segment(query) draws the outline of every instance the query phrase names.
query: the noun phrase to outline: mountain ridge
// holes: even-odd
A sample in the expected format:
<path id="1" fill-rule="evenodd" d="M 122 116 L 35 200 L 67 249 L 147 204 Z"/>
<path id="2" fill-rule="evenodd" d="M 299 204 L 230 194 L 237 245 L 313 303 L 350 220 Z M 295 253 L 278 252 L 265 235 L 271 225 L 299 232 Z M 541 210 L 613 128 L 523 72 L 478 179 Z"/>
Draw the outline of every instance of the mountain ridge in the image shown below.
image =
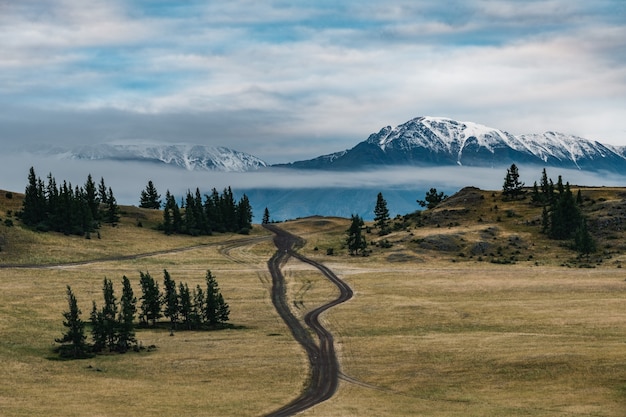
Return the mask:
<path id="1" fill-rule="evenodd" d="M 626 171 L 626 147 L 617 147 L 571 135 L 550 131 L 540 134 L 528 134 L 516 136 L 502 130 L 485 126 L 474 122 L 462 122 L 442 117 L 423 116 L 412 119 L 395 127 L 386 126 L 381 129 L 350 149 L 303 161 L 299 161 L 279 166 L 290 168 L 324 169 L 339 170 L 385 165 L 413 165 L 417 166 L 450 165 L 479 166 L 483 167 L 525 163 L 581 170 L 622 172 Z"/>
<path id="2" fill-rule="evenodd" d="M 84 145 L 68 149 L 64 149 L 57 147 L 42 150 L 38 152 L 56 155 L 62 159 L 85 160 L 108 160 L 153 162 L 171 165 L 189 170 L 233 172 L 243 172 L 257 170 L 269 165 L 258 157 L 242 152 L 221 146 L 210 146 L 194 144 L 162 144 L 144 143 L 122 144 L 113 143 L 111 144 L 104 144 Z"/>

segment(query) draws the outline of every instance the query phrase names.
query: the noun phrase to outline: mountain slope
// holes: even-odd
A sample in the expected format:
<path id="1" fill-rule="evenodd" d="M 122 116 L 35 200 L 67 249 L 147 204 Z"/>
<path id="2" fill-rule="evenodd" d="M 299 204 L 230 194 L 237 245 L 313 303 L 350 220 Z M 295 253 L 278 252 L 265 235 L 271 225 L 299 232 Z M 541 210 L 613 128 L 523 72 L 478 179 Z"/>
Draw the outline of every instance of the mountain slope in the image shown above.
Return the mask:
<path id="1" fill-rule="evenodd" d="M 172 165 L 189 170 L 221 171 L 228 172 L 241 172 L 254 170 L 267 166 L 265 162 L 255 156 L 223 147 L 214 147 L 201 145 L 179 144 L 166 145 L 158 144 L 100 144 L 96 145 L 86 145 L 67 150 L 51 149 L 46 152 L 55 154 L 62 158 L 81 160 L 109 160 L 154 162 Z"/>
<path id="2" fill-rule="evenodd" d="M 285 165 L 294 168 L 345 169 L 382 165 L 405 165 L 428 166 L 439 165 L 490 166 L 504 166 L 513 163 L 535 164 L 594 171 L 604 170 L 618 172 L 626 171 L 626 157 L 623 149 L 618 148 L 574 136 L 553 132 L 516 136 L 504 131 L 471 122 L 461 122 L 445 118 L 431 117 L 419 117 L 393 128 L 389 125 L 349 150 L 319 157 L 308 161 L 301 161 Z"/>

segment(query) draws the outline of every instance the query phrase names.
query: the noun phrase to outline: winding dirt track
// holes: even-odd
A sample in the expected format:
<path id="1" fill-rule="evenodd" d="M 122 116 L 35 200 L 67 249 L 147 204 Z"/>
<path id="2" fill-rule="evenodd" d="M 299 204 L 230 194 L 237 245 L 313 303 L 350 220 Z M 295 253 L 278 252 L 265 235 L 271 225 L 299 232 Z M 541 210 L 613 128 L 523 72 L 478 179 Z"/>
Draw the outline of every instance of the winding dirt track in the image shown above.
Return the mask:
<path id="1" fill-rule="evenodd" d="M 274 225 L 269 224 L 263 226 L 275 234 L 274 242 L 277 248 L 276 252 L 268 262 L 268 267 L 273 279 L 272 296 L 272 301 L 279 314 L 290 329 L 295 339 L 302 345 L 306 352 L 310 363 L 310 379 L 306 388 L 301 395 L 285 406 L 267 415 L 274 417 L 290 416 L 314 406 L 332 397 L 337 390 L 340 373 L 339 365 L 334 346 L 334 340 L 332 334 L 321 325 L 319 321 L 320 314 L 332 307 L 349 300 L 353 295 L 352 289 L 329 269 L 323 265 L 298 254 L 293 250 L 303 245 L 304 241 L 300 238 L 285 231 Z M 339 288 L 340 294 L 338 298 L 311 311 L 304 318 L 306 325 L 315 332 L 318 338 L 319 346 L 313 339 L 311 334 L 291 312 L 286 299 L 285 280 L 280 267 L 285 264 L 290 257 L 296 258 L 317 268 L 332 282 Z"/>

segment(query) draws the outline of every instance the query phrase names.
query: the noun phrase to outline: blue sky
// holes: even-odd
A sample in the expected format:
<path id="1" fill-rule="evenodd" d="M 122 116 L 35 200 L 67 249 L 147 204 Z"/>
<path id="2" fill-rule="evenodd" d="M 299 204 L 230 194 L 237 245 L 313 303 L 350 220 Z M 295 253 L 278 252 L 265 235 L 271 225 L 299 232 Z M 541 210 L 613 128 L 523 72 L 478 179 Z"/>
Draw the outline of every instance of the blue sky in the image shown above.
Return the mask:
<path id="1" fill-rule="evenodd" d="M 253 154 L 273 163 L 305 159 L 351 147 L 386 125 L 395 126 L 417 116 L 432 115 L 476 122 L 518 134 L 555 130 L 626 147 L 626 2 L 622 0 L 462 1 L 417 0 L 355 1 L 166 1 L 0 0 L 0 138 L 3 143 L 92 143 L 118 141 L 188 142 L 226 146 Z"/>

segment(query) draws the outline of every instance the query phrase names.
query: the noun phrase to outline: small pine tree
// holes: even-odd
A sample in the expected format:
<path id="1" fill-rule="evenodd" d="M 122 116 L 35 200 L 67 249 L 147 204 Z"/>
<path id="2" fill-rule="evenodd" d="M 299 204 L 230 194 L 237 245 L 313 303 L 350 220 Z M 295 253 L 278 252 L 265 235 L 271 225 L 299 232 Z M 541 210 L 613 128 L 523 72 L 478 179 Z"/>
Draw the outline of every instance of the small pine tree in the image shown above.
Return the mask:
<path id="1" fill-rule="evenodd" d="M 90 211 L 93 220 L 99 220 L 99 201 L 97 189 L 96 185 L 92 177 L 89 173 L 84 187 L 85 195 L 85 199 Z"/>
<path id="2" fill-rule="evenodd" d="M 134 318 L 135 320 L 137 298 L 134 295 L 130 281 L 126 276 L 123 276 L 123 287 L 122 296 L 120 302 L 120 312 L 118 320 L 119 330 L 117 350 L 121 352 L 126 352 L 134 344 L 136 344 Z"/>
<path id="3" fill-rule="evenodd" d="M 248 234 L 252 226 L 252 208 L 250 203 L 248 197 L 244 194 L 236 206 L 236 220 L 237 224 L 234 228 L 237 233 Z"/>
<path id="4" fill-rule="evenodd" d="M 92 309 L 90 317 L 91 323 L 91 333 L 93 341 L 93 351 L 97 353 L 102 351 L 106 346 L 106 329 L 104 321 L 102 312 L 98 310 L 96 302 L 92 300 Z"/>
<path id="5" fill-rule="evenodd" d="M 58 350 L 62 357 L 77 359 L 91 357 L 90 348 L 86 341 L 85 330 L 85 324 L 81 318 L 81 311 L 78 306 L 77 300 L 68 284 L 67 289 L 68 311 L 63 313 L 64 320 L 63 324 L 68 330 L 62 337 L 54 340 L 62 345 Z"/>
<path id="6" fill-rule="evenodd" d="M 505 177 L 503 188 L 503 196 L 508 198 L 515 199 L 519 197 L 522 193 L 524 183 L 519 181 L 519 172 L 517 166 L 513 163 L 508 170 L 507 168 L 507 173 Z"/>
<path id="7" fill-rule="evenodd" d="M 104 277 L 103 288 L 103 292 L 104 304 L 101 312 L 101 316 L 106 345 L 111 352 L 117 349 L 118 335 L 118 327 L 117 315 L 118 309 L 117 300 L 115 296 L 112 281 Z"/>
<path id="8" fill-rule="evenodd" d="M 444 200 L 448 197 L 444 192 L 437 192 L 437 188 L 431 188 L 426 194 L 424 200 L 417 200 L 418 204 L 422 207 L 426 207 L 428 209 L 433 209 Z"/>
<path id="9" fill-rule="evenodd" d="M 190 330 L 194 328 L 193 311 L 193 305 L 190 291 L 188 285 L 184 283 L 180 283 L 178 291 L 179 299 L 179 309 L 180 321 L 186 330 Z"/>
<path id="10" fill-rule="evenodd" d="M 364 254 L 367 246 L 366 240 L 362 233 L 362 229 L 364 224 L 363 220 L 357 215 L 352 214 L 352 223 L 347 231 L 348 236 L 346 242 L 349 251 L 351 255 Z"/>
<path id="11" fill-rule="evenodd" d="M 585 255 L 595 252 L 596 248 L 595 242 L 588 229 L 586 220 L 583 218 L 579 226 L 576 230 L 574 240 L 574 247 L 580 254 Z"/>
<path id="12" fill-rule="evenodd" d="M 389 215 L 389 211 L 387 207 L 387 203 L 383 196 L 383 195 L 380 191 L 377 196 L 377 201 L 374 209 L 375 219 L 374 217 L 375 225 L 379 231 L 379 235 L 381 236 L 389 234 L 390 230 L 389 225 L 390 218 Z"/>
<path id="13" fill-rule="evenodd" d="M 264 212 L 262 220 L 262 224 L 268 224 L 270 221 L 270 214 L 268 209 L 267 206 L 264 210 Z"/>
<path id="14" fill-rule="evenodd" d="M 156 209 L 160 209 L 161 205 L 161 197 L 158 193 L 156 188 L 150 179 L 145 190 L 142 191 L 140 195 L 140 203 L 139 207 L 143 208 Z"/>
<path id="15" fill-rule="evenodd" d="M 229 317 L 229 306 L 224 300 L 219 288 L 216 278 L 212 274 L 210 270 L 208 270 L 206 276 L 207 291 L 206 292 L 206 300 L 204 304 L 206 323 L 210 326 L 220 325 L 226 323 Z"/>
<path id="16" fill-rule="evenodd" d="M 179 299 L 179 295 L 178 295 L 175 281 L 172 279 L 168 271 L 164 268 L 164 305 L 165 307 L 164 312 L 164 316 L 170 319 L 172 329 L 176 329 L 177 324 L 179 317 L 180 310 Z"/>
<path id="17" fill-rule="evenodd" d="M 202 323 L 207 321 L 206 312 L 206 299 L 205 294 L 199 284 L 195 289 L 193 295 L 192 318 L 192 322 L 194 325 L 194 327 L 201 327 Z"/>
<path id="18" fill-rule="evenodd" d="M 142 292 L 140 310 L 140 315 L 143 323 L 147 325 L 150 321 L 154 326 L 157 320 L 162 317 L 161 310 L 162 301 L 161 300 L 161 294 L 158 285 L 148 272 L 144 273 L 140 271 L 140 283 Z"/>
<path id="19" fill-rule="evenodd" d="M 106 210 L 105 221 L 110 224 L 114 226 L 119 222 L 120 218 L 119 213 L 119 208 L 111 188 L 109 186 L 106 201 Z"/>
<path id="20" fill-rule="evenodd" d="M 108 195 L 107 191 L 107 187 L 106 185 L 103 177 L 102 176 L 98 186 L 98 195 L 100 203 L 105 204 L 107 203 Z"/>

